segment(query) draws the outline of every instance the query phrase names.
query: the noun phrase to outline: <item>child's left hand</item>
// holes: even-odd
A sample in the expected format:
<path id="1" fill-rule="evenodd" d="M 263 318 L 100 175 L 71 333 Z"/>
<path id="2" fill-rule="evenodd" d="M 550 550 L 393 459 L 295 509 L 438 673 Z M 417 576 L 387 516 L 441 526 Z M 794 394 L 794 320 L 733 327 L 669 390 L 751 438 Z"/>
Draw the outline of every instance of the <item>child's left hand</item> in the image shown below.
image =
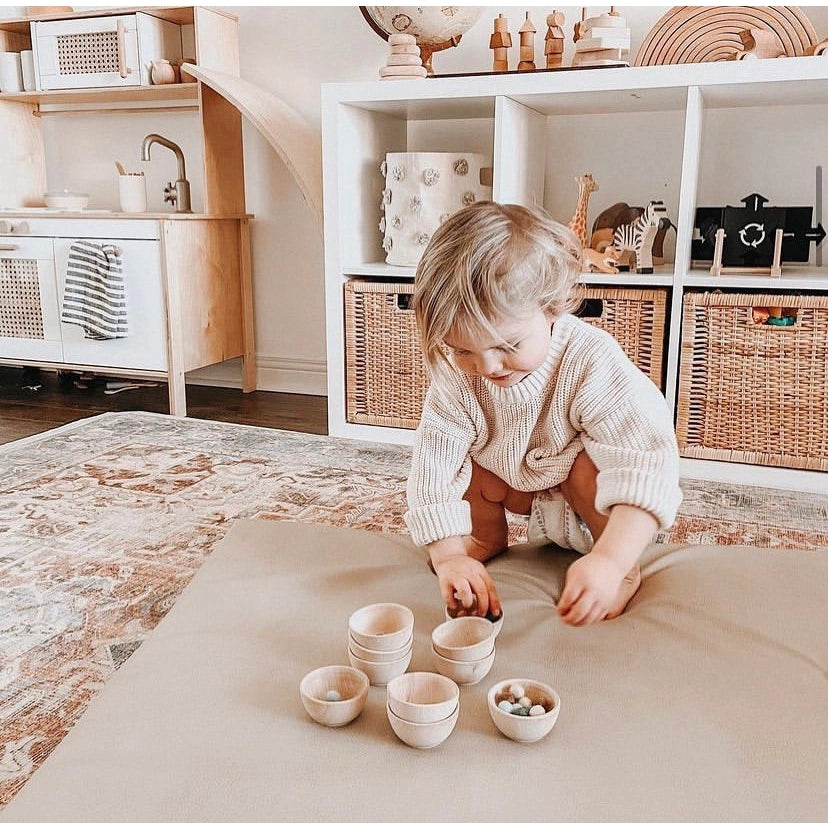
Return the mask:
<path id="1" fill-rule="evenodd" d="M 603 619 L 612 608 L 623 580 L 627 572 L 611 557 L 594 550 L 572 563 L 567 572 L 565 586 L 558 605 L 559 615 L 565 623 L 575 626 L 587 625 Z"/>

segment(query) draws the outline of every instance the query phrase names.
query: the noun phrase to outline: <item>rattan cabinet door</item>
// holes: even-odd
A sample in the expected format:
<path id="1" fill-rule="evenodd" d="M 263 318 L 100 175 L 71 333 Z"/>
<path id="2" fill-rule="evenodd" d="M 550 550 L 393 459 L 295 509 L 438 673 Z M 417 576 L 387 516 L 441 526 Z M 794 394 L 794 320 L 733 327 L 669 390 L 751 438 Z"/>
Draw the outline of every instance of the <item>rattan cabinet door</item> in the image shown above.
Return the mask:
<path id="1" fill-rule="evenodd" d="M 30 359 L 34 361 L 61 361 L 62 357 L 52 239 L 0 236 L 0 359 Z"/>

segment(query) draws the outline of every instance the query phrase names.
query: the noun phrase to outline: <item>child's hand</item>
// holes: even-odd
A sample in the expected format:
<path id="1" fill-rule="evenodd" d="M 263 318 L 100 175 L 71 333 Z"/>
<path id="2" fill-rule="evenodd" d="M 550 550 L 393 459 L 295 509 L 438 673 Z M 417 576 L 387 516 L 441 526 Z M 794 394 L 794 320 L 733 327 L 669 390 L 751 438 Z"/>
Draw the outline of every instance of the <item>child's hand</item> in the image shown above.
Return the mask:
<path id="1" fill-rule="evenodd" d="M 621 566 L 612 557 L 593 551 L 574 562 L 567 571 L 565 586 L 558 607 L 558 612 L 564 622 L 574 626 L 586 625 L 603 619 L 613 607 L 622 582 L 628 572 Z"/>
<path id="2" fill-rule="evenodd" d="M 475 559 L 463 554 L 448 557 L 434 565 L 443 599 L 450 611 L 455 611 L 462 607 L 469 609 L 476 603 L 475 614 L 483 616 L 490 612 L 494 615 L 501 614 L 501 607 L 496 588 L 484 565 Z"/>

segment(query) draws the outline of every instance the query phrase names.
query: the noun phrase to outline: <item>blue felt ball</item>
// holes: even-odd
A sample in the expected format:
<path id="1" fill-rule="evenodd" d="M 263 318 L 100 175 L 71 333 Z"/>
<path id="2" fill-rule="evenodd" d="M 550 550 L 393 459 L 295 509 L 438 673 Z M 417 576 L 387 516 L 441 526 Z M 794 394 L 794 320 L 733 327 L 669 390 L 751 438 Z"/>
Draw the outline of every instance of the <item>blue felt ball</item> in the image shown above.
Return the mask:
<path id="1" fill-rule="evenodd" d="M 334 690 L 328 690 L 325 697 L 326 701 L 330 701 L 334 702 L 341 701 L 342 699 L 341 695 L 338 691 Z"/>

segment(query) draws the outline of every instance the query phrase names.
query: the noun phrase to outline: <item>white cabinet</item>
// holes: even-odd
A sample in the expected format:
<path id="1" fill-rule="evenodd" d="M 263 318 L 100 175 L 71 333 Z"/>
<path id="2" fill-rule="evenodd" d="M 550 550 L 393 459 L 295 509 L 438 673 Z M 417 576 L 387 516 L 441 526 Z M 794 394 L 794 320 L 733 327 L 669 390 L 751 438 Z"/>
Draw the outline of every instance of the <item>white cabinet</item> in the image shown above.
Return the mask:
<path id="1" fill-rule="evenodd" d="M 493 158 L 493 200 L 542 207 L 563 224 L 572 218 L 579 195 L 575 177 L 591 172 L 600 187 L 589 199 L 588 227 L 602 210 L 619 201 L 641 206 L 654 199 L 663 200 L 677 229 L 664 243 L 665 262 L 651 274 L 583 274 L 582 281 L 590 285 L 668 290 L 664 391 L 671 408 L 678 407 L 684 297 L 687 291 L 729 289 L 750 293 L 828 293 L 828 270 L 812 246 L 810 263 L 784 267 L 780 279 L 755 274 L 712 277 L 707 270 L 691 269 L 691 245 L 696 207 L 735 204 L 751 192 L 761 192 L 772 204 L 819 205 L 825 194 L 815 191 L 815 170 L 827 163 L 825 135 L 828 128 L 828 59 L 804 58 L 428 79 L 424 81 L 327 84 L 323 87 L 323 141 L 329 425 L 331 435 L 411 444 L 413 431 L 347 421 L 348 402 L 344 285 L 353 278 L 399 284 L 413 279 L 414 269 L 386 265 L 378 225 L 383 181 L 378 168 L 386 153 L 406 151 L 485 152 Z M 824 490 L 825 474 L 705 460 L 683 460 L 686 475 Z"/>
<path id="2" fill-rule="evenodd" d="M 82 326 L 61 322 L 61 336 L 64 362 L 117 368 L 165 371 L 167 367 L 166 326 L 166 306 L 162 282 L 160 246 L 158 241 L 126 239 L 96 238 L 88 240 L 96 243 L 114 245 L 120 250 L 124 283 L 128 337 L 98 340 L 85 337 Z M 65 287 L 65 278 L 71 245 L 75 239 L 56 238 L 54 243 L 59 302 L 62 309 Z"/>

